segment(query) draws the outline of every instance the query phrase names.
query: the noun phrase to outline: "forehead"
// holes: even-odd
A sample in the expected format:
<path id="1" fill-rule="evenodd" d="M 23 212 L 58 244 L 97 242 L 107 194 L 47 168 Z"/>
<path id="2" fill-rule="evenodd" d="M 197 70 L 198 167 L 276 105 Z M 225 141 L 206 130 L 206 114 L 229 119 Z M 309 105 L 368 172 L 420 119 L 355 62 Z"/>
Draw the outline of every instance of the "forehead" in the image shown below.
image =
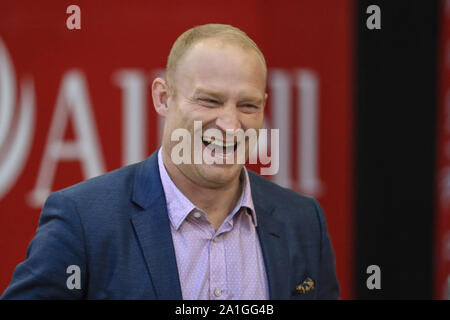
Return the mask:
<path id="1" fill-rule="evenodd" d="M 232 93 L 258 94 L 263 95 L 265 91 L 266 79 L 266 72 L 264 64 L 258 54 L 253 50 L 245 48 L 237 44 L 225 42 L 215 39 L 209 39 L 200 41 L 192 46 L 184 55 L 179 62 L 174 76 L 177 89 L 183 90 L 187 93 L 195 92 L 199 87 L 213 91 L 226 91 Z"/>

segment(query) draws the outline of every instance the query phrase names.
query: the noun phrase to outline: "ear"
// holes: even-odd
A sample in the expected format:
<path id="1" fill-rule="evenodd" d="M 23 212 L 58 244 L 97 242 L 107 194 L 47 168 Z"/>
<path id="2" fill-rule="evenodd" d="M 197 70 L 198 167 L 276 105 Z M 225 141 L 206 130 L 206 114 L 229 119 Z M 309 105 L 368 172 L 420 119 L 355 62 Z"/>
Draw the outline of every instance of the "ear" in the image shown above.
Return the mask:
<path id="1" fill-rule="evenodd" d="M 156 111 L 160 116 L 164 117 L 166 116 L 168 112 L 168 108 L 167 104 L 169 89 L 167 83 L 164 79 L 160 78 L 157 78 L 153 81 L 152 86 L 152 95 L 154 107 Z"/>

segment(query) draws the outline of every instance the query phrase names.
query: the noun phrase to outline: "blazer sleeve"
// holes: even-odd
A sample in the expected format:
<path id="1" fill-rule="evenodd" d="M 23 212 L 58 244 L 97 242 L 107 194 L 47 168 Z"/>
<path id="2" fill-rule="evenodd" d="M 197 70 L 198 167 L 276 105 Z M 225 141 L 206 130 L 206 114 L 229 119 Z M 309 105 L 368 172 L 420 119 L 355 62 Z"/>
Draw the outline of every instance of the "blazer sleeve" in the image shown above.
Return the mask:
<path id="1" fill-rule="evenodd" d="M 324 213 L 319 203 L 313 198 L 316 210 L 320 223 L 321 233 L 321 237 L 319 269 L 319 276 L 317 286 L 318 291 L 317 296 L 318 299 L 324 299 L 331 300 L 340 298 L 340 289 L 336 274 L 335 258 L 329 234 L 327 228 Z"/>
<path id="2" fill-rule="evenodd" d="M 25 261 L 19 264 L 14 271 L 12 280 L 0 299 L 82 299 L 86 288 L 86 254 L 83 228 L 74 203 L 59 192 L 51 194 L 44 205 L 35 236 L 28 247 Z M 72 285 L 81 284 L 79 289 Z"/>

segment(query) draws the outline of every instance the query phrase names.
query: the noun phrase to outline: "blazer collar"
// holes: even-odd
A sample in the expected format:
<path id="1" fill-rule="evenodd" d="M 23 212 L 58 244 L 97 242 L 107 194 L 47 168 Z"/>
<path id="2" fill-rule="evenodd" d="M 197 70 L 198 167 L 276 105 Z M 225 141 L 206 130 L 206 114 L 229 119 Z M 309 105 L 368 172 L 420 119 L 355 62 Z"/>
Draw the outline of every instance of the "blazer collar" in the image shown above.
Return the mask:
<path id="1" fill-rule="evenodd" d="M 157 299 L 172 300 L 182 300 L 182 295 L 177 266 L 175 252 L 171 235 L 170 224 L 168 216 L 166 202 L 160 178 L 157 159 L 157 151 L 147 159 L 140 163 L 137 167 L 132 194 L 132 201 L 141 208 L 134 212 L 131 219 L 147 265 L 156 294 Z"/>
<path id="2" fill-rule="evenodd" d="M 165 199 L 159 172 L 157 154 L 156 150 L 152 155 L 145 160 L 139 163 L 137 167 L 134 179 L 133 189 L 132 194 L 132 201 L 144 209 L 148 208 L 150 205 L 154 204 L 155 201 L 159 201 L 161 197 Z"/>
<path id="3" fill-rule="evenodd" d="M 269 291 L 270 299 L 275 300 L 285 300 L 290 298 L 289 269 L 289 255 L 287 239 L 283 224 L 275 218 L 277 211 L 276 204 L 273 200 L 269 199 L 270 191 L 265 188 L 261 177 L 250 171 L 249 174 L 252 191 L 252 197 L 255 204 L 255 209 L 258 221 L 257 231 L 263 253 L 269 287 Z"/>

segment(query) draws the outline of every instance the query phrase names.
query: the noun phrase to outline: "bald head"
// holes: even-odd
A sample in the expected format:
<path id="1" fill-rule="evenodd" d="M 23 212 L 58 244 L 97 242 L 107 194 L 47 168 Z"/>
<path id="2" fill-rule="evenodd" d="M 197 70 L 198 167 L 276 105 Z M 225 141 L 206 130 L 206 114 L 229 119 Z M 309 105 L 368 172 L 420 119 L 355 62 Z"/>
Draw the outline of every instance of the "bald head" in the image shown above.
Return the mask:
<path id="1" fill-rule="evenodd" d="M 197 26 L 188 30 L 178 37 L 173 45 L 168 58 L 166 73 L 166 79 L 170 91 L 175 92 L 175 74 L 181 61 L 186 54 L 193 46 L 202 41 L 209 40 L 214 40 L 220 45 L 234 44 L 245 50 L 252 51 L 256 54 L 257 59 L 259 59 L 263 67 L 265 75 L 264 82 L 267 77 L 267 69 L 264 56 L 254 41 L 247 36 L 246 33 L 239 29 L 230 25 L 220 24 L 207 24 L 205 25 Z"/>

